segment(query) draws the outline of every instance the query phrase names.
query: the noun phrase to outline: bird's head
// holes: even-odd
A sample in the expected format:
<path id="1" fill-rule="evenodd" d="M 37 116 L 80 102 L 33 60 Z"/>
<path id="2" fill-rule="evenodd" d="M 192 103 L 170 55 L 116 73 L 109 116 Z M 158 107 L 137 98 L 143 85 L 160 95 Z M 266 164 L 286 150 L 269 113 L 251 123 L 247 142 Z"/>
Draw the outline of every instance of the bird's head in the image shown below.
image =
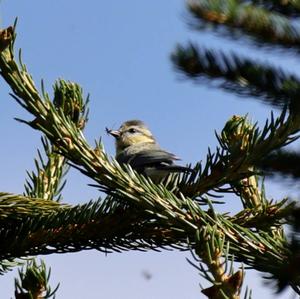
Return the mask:
<path id="1" fill-rule="evenodd" d="M 132 145 L 136 145 L 140 143 L 156 143 L 155 139 L 150 131 L 147 127 L 142 121 L 138 120 L 131 120 L 123 123 L 118 130 L 114 130 L 106 128 L 107 133 L 111 135 L 115 138 L 116 142 L 116 153 L 117 155 L 126 148 Z"/>

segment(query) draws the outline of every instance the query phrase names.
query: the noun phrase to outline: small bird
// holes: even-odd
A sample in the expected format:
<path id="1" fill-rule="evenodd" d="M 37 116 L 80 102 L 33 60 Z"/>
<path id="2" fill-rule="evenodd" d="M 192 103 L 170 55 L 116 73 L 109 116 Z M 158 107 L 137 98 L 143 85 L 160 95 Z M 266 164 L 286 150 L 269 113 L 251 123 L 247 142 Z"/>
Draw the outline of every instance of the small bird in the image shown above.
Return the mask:
<path id="1" fill-rule="evenodd" d="M 106 132 L 115 138 L 116 150 L 116 160 L 121 164 L 125 163 L 129 165 L 138 172 L 151 178 L 154 183 L 159 182 L 169 174 L 176 172 L 190 172 L 194 170 L 186 167 L 173 164 L 175 160 L 180 160 L 177 156 L 160 148 L 151 132 L 143 122 L 139 120 L 130 120 L 123 123 L 118 130 L 114 130 L 106 128 Z"/>

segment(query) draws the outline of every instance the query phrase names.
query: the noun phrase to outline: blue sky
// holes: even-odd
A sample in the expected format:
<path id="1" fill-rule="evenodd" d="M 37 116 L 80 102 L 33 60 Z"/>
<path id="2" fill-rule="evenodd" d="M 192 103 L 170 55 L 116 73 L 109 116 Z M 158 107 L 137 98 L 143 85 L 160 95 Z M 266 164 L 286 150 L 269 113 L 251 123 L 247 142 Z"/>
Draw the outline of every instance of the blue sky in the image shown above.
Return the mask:
<path id="1" fill-rule="evenodd" d="M 240 99 L 235 95 L 182 79 L 173 69 L 169 57 L 178 42 L 196 41 L 203 46 L 239 51 L 258 58 L 262 61 L 269 61 L 295 69 L 296 57 L 276 50 L 270 59 L 264 49 L 251 48 L 246 40 L 227 40 L 208 32 L 194 32 L 187 27 L 184 0 L 156 1 L 92 1 L 84 2 L 75 0 L 45 1 L 30 0 L 24 1 L 2 0 L 0 6 L 1 27 L 9 26 L 18 16 L 17 39 L 16 48 L 22 48 L 22 56 L 37 85 L 43 78 L 50 95 L 53 83 L 58 78 L 75 81 L 83 87 L 85 94 L 90 94 L 90 119 L 84 135 L 91 144 L 101 136 L 107 151 L 114 156 L 114 141 L 103 132 L 106 126 L 116 128 L 125 120 L 136 118 L 146 121 L 162 146 L 181 157 L 183 163 L 193 163 L 205 159 L 207 148 L 217 146 L 214 130 L 220 131 L 228 119 L 234 114 L 243 115 L 247 113 L 253 121 L 262 124 L 270 114 L 270 108 L 250 99 Z M 107 255 L 96 251 L 87 251 L 79 253 L 45 256 L 48 266 L 52 267 L 53 285 L 60 280 L 61 285 L 56 298 L 104 298 L 108 299 L 201 298 L 199 282 L 206 284 L 184 258 L 191 256 L 186 252 L 176 252 L 146 253 L 132 252 Z M 9 88 L 1 79 L 0 86 L 1 112 L 0 131 L 3 140 L 0 150 L 0 190 L 22 194 L 26 171 L 34 168 L 33 158 L 40 143 L 40 133 L 15 121 L 13 117 L 31 119 L 30 115 L 24 111 L 8 96 Z M 71 169 L 68 178 L 68 182 L 64 192 L 64 201 L 73 204 L 82 203 L 98 197 L 98 191 L 86 185 L 92 182 Z M 258 274 L 250 273 L 246 279 L 247 284 L 253 288 L 254 298 L 273 298 L 272 290 L 263 286 Z M 0 298 L 13 298 L 13 278 L 14 272 L 0 278 Z M 267 183 L 268 197 L 277 199 L 292 194 L 292 187 L 288 190 L 282 185 Z M 240 206 L 237 198 L 227 197 L 223 210 L 236 211 Z M 144 270 L 153 276 L 147 281 L 143 275 Z"/>

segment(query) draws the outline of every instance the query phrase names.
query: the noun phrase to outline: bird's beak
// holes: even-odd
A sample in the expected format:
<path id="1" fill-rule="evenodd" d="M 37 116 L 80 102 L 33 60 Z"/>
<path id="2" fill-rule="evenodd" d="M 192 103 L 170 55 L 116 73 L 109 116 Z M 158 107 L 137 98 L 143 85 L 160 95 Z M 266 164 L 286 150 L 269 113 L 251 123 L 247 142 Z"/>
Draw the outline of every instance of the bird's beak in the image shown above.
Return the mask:
<path id="1" fill-rule="evenodd" d="M 116 139 L 120 137 L 120 132 L 118 130 L 114 130 L 106 128 L 107 135 L 108 134 L 109 134 L 116 138 Z"/>

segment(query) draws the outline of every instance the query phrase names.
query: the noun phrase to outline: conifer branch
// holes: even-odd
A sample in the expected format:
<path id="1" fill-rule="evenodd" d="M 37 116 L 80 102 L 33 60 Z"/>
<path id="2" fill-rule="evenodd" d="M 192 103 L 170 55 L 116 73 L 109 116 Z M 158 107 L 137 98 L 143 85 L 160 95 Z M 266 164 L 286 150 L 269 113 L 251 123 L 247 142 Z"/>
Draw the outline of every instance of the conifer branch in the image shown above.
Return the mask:
<path id="1" fill-rule="evenodd" d="M 27 260 L 21 259 L 17 259 L 12 258 L 8 259 L 4 259 L 0 261 L 0 275 L 2 275 L 7 272 L 12 270 L 14 268 L 19 266 L 23 266 L 26 261 Z"/>
<path id="2" fill-rule="evenodd" d="M 213 231 L 225 237 L 231 244 L 228 256 L 234 256 L 235 260 L 246 264 L 260 271 L 269 273 L 275 277 L 281 270 L 283 263 L 288 260 L 290 255 L 286 241 L 284 237 L 274 239 L 273 235 L 269 235 L 262 231 L 255 232 L 232 222 L 230 218 L 215 213 L 212 209 L 208 213 L 195 206 L 196 211 L 192 214 L 190 210 L 186 214 L 190 224 L 184 219 L 175 219 L 171 216 L 163 217 L 150 211 L 136 211 L 131 207 L 125 211 L 117 206 L 112 210 L 110 200 L 105 204 L 100 201 L 80 206 L 60 208 L 51 214 L 23 217 L 23 213 L 15 218 L 20 219 L 19 222 L 13 221 L 14 225 L 9 227 L 7 223 L 0 233 L 0 239 L 6 241 L 1 245 L 0 257 L 5 258 L 41 254 L 47 254 L 59 252 L 72 252 L 84 249 L 97 249 L 105 252 L 122 251 L 131 249 L 144 250 L 163 248 L 169 246 L 184 250 L 190 246 L 194 247 L 205 240 L 201 238 L 203 233 L 213 235 Z M 189 243 L 186 243 L 188 237 Z"/>
<path id="3" fill-rule="evenodd" d="M 0 192 L 0 220 L 3 226 L 6 221 L 11 221 L 20 220 L 28 217 L 31 215 L 48 215 L 61 209 L 65 209 L 71 207 L 66 204 L 60 204 L 56 202 L 37 198 L 31 198 L 27 196 L 10 194 L 8 193 Z"/>
<path id="4" fill-rule="evenodd" d="M 283 0 L 285 1 L 279 0 L 252 0 L 253 5 L 257 5 L 262 6 L 266 9 L 270 11 L 275 11 L 281 14 L 291 17 L 297 17 L 300 11 L 300 1 L 298 0 Z"/>
<path id="5" fill-rule="evenodd" d="M 53 148 L 49 143 L 46 138 L 41 138 L 44 150 L 47 155 L 47 161 L 44 160 L 40 151 L 38 151 L 39 160 L 35 159 L 36 171 L 37 173 L 34 172 L 28 173 L 29 179 L 26 180 L 25 189 L 24 195 L 28 196 L 32 198 L 42 198 L 46 200 L 54 200 L 57 195 L 57 201 L 61 201 L 61 192 L 66 182 L 61 183 L 61 179 L 63 178 L 65 174 L 67 169 L 66 162 L 65 158 L 59 154 L 55 152 L 55 147 Z"/>
<path id="6" fill-rule="evenodd" d="M 295 151 L 287 150 L 278 150 L 271 153 L 261 161 L 258 166 L 263 170 L 265 174 L 270 175 L 278 175 L 296 179 L 300 177 L 300 156 L 299 152 Z"/>
<path id="7" fill-rule="evenodd" d="M 22 270 L 19 270 L 19 279 L 15 279 L 15 299 L 23 299 L 27 298 L 32 299 L 44 299 L 51 298 L 55 299 L 54 293 L 55 294 L 59 286 L 59 283 L 53 291 L 49 285 L 49 281 L 50 277 L 51 269 L 47 270 L 45 263 L 42 260 L 39 266 L 36 261 L 32 260 L 32 261 L 28 262 L 27 266 L 22 268 Z"/>
<path id="8" fill-rule="evenodd" d="M 235 116 L 227 122 L 220 137 L 218 137 L 222 151 L 218 150 L 214 158 L 209 158 L 203 171 L 199 169 L 197 178 L 191 177 L 194 179 L 181 187 L 181 192 L 187 196 L 192 197 L 199 196 L 211 190 L 218 191 L 218 188 L 225 184 L 230 184 L 251 176 L 255 174 L 251 169 L 270 152 L 287 144 L 298 138 L 295 134 L 300 130 L 300 117 L 292 112 L 286 119 L 286 111 L 283 111 L 280 116 L 276 119 L 272 117 L 270 122 L 267 121 L 265 127 L 261 132 L 257 127 L 247 128 L 245 125 L 248 119 Z M 238 126 L 243 129 L 240 134 L 231 136 Z M 245 148 L 241 148 L 241 144 L 246 140 L 248 141 L 244 144 Z M 228 147 L 228 142 L 232 144 Z"/>
<path id="9" fill-rule="evenodd" d="M 245 58 L 233 53 L 227 54 L 222 51 L 215 51 L 198 47 L 190 43 L 187 47 L 178 46 L 171 58 L 175 67 L 181 72 L 187 76 L 196 79 L 202 79 L 206 78 L 210 80 L 218 80 L 214 86 L 228 90 L 242 96 L 252 96 L 257 97 L 267 104 L 282 108 L 283 107 L 298 102 L 298 95 L 300 91 L 300 80 L 296 76 L 285 73 L 282 69 L 268 65 L 262 64 L 249 58 Z"/>
<path id="10" fill-rule="evenodd" d="M 249 169 L 263 154 L 294 140 L 293 136 L 299 129 L 299 120 L 297 114 L 291 113 L 287 118 L 285 112 L 276 120 L 272 119 L 261 133 L 256 128 L 241 134 L 248 135 L 247 151 L 251 154 L 241 153 L 239 141 L 235 144 L 230 142 L 232 149 L 219 137 L 223 151 L 217 154 L 217 159 L 210 158 L 210 162 L 198 176 L 191 178 L 189 189 L 184 190 L 182 186 L 175 192 L 170 191 L 163 184 L 155 185 L 150 180 L 132 170 L 129 165 L 122 167 L 115 161 L 108 158 L 101 144 L 97 144 L 95 149 L 91 149 L 81 133 L 82 123 L 73 121 L 74 113 L 68 114 L 65 109 L 56 106 L 50 100 L 47 94 L 40 95 L 24 65 L 20 68 L 13 58 L 13 43 L 0 54 L 0 67 L 2 76 L 11 87 L 17 102 L 36 118 L 28 124 L 44 133 L 63 156 L 68 159 L 85 174 L 95 180 L 99 187 L 109 195 L 106 200 L 75 207 L 65 206 L 53 201 L 45 200 L 42 205 L 48 204 L 52 210 L 24 216 L 24 209 L 14 215 L 14 225 L 7 224 L 0 233 L 0 240 L 7 240 L 0 249 L 0 257 L 5 258 L 44 253 L 69 252 L 93 248 L 105 251 L 136 249 L 154 249 L 172 246 L 183 250 L 191 247 L 196 248 L 197 244 L 204 243 L 203 235 L 220 236 L 227 242 L 231 242 L 229 256 L 258 270 L 268 273 L 276 279 L 286 262 L 290 260 L 291 253 L 284 237 L 279 230 L 264 231 L 241 226 L 228 216 L 215 213 L 211 204 L 208 211 L 204 210 L 188 196 L 189 192 L 193 196 L 221 186 L 225 183 L 254 175 Z M 78 85 L 61 81 L 60 87 L 72 92 L 77 99 L 82 99 L 82 92 Z M 296 288 L 300 285 L 299 277 L 293 276 L 288 283 Z M 12 217 L 11 207 L 6 206 L 7 214 Z M 238 124 L 233 121 L 227 132 Z M 11 31 L 13 41 L 13 29 L 8 29 L 4 35 Z M 19 211 L 18 203 L 12 208 Z M 199 255 L 206 262 L 206 257 L 201 255 L 200 250 Z M 41 205 L 35 205 L 37 213 Z M 227 252 L 221 252 L 224 257 Z"/>
<path id="11" fill-rule="evenodd" d="M 66 163 L 66 159 L 58 153 L 56 147 L 49 144 L 46 138 L 42 138 L 42 142 L 46 157 L 46 163 L 40 151 L 38 151 L 39 160 L 35 159 L 36 172 L 28 173 L 30 179 L 26 181 L 24 194 L 31 198 L 41 198 L 45 200 L 53 201 L 57 195 L 56 201 L 61 200 L 61 192 L 66 182 L 60 183 L 67 170 Z M 20 279 L 15 281 L 15 299 L 27 297 L 39 299 L 40 298 L 49 298 L 54 296 L 59 286 L 59 284 L 52 293 L 49 283 L 50 271 L 47 275 L 45 263 L 42 261 L 39 267 L 34 259 L 27 261 L 26 268 L 23 267 L 19 273 Z M 54 87 L 54 98 L 53 102 L 57 109 L 61 109 L 67 117 L 69 117 L 75 125 L 84 126 L 87 117 L 84 113 L 86 105 L 80 98 L 76 98 L 76 93 L 74 92 L 74 86 L 76 90 L 77 86 L 71 85 L 71 89 L 67 83 L 60 81 Z M 3 227 L 7 226 L 8 222 L 7 220 Z M 43 91 L 45 98 L 48 95 Z M 34 201 L 34 206 L 38 203 Z M 15 226 L 18 223 L 14 221 Z"/>
<path id="12" fill-rule="evenodd" d="M 199 267 L 189 260 L 187 261 L 196 268 L 206 280 L 213 284 L 213 286 L 203 289 L 202 288 L 202 293 L 211 299 L 228 298 L 239 299 L 240 297 L 242 283 L 244 275 L 243 271 L 240 270 L 234 273 L 233 268 L 233 262 L 229 260 L 228 256 L 229 252 L 229 243 L 226 243 L 223 235 L 215 228 L 209 227 L 209 229 L 201 232 L 204 235 L 200 238 L 198 234 L 198 241 L 202 243 L 197 243 L 195 253 L 203 260 L 199 260 L 195 255 L 194 258 L 199 265 Z M 202 264 L 204 262 L 207 266 L 206 270 Z M 210 234 L 211 230 L 213 234 Z"/>
<path id="13" fill-rule="evenodd" d="M 273 228 L 280 228 L 284 224 L 289 223 L 288 218 L 292 215 L 294 210 L 296 206 L 296 202 L 290 201 L 286 198 L 278 202 L 269 201 L 264 204 L 261 209 L 257 209 L 257 207 L 251 208 L 247 208 L 232 216 L 231 221 L 244 227 L 255 228 L 255 229 L 264 230 L 268 231 Z"/>
<path id="14" fill-rule="evenodd" d="M 26 206 L 26 198 L 19 196 L 3 195 L 3 200 L 9 200 L 14 202 L 20 199 L 23 201 L 22 210 L 18 204 L 11 204 L 12 208 L 6 203 L 7 215 L 0 231 L 0 239 L 2 243 L 0 250 L 0 256 L 4 258 L 13 256 L 16 257 L 28 255 L 45 254 L 60 252 L 72 252 L 84 249 L 97 249 L 105 252 L 134 249 L 154 249 L 158 247 L 173 246 L 184 249 L 184 245 L 180 245 L 180 242 L 186 243 L 186 236 L 184 231 L 178 223 L 169 228 L 170 223 L 167 218 L 164 222 L 169 223 L 165 227 L 161 225 L 161 221 L 154 216 L 149 216 L 149 213 L 136 210 L 132 207 L 125 209 L 121 205 L 117 204 L 118 200 L 100 200 L 86 204 L 72 207 L 54 202 L 52 208 L 44 209 L 44 203 L 48 204 L 50 201 L 41 201 L 35 198 L 35 213 L 31 212 L 32 205 L 30 201 Z"/>
<path id="15" fill-rule="evenodd" d="M 259 39 L 260 42 L 279 43 L 288 46 L 300 46 L 300 37 L 296 25 L 293 25 L 288 18 L 281 14 L 269 11 L 260 6 L 250 4 L 248 1 L 244 3 L 238 0 L 188 0 L 188 8 L 195 21 L 199 23 L 202 27 L 210 23 L 225 26 L 242 30 L 244 34 L 249 34 Z"/>

